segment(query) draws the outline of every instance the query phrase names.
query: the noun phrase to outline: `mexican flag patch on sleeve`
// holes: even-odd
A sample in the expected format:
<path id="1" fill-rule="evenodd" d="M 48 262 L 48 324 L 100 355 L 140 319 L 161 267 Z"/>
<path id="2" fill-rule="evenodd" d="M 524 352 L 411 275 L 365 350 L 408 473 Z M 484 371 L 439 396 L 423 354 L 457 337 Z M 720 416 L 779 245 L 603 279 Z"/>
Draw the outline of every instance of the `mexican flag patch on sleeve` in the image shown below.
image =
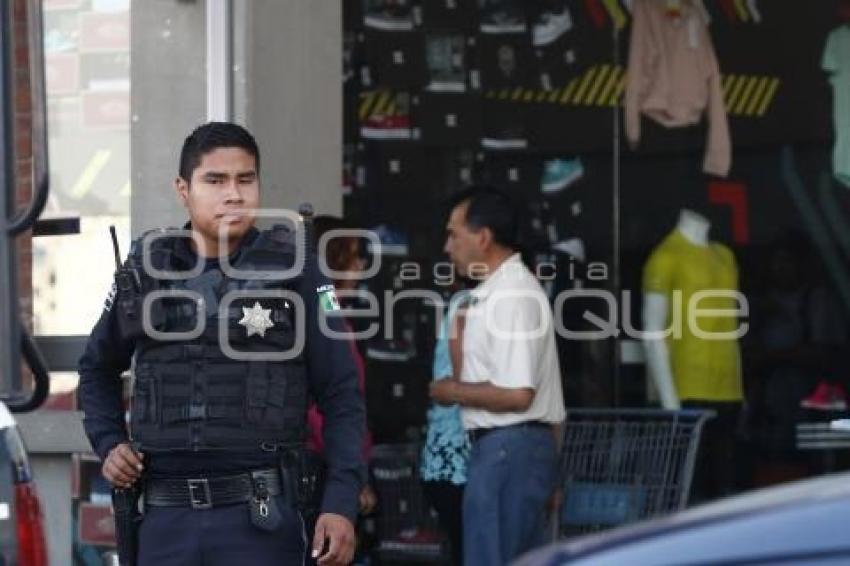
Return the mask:
<path id="1" fill-rule="evenodd" d="M 337 311 L 341 308 L 336 295 L 334 286 L 330 284 L 316 288 L 319 298 L 319 302 L 322 309 L 326 312 Z"/>

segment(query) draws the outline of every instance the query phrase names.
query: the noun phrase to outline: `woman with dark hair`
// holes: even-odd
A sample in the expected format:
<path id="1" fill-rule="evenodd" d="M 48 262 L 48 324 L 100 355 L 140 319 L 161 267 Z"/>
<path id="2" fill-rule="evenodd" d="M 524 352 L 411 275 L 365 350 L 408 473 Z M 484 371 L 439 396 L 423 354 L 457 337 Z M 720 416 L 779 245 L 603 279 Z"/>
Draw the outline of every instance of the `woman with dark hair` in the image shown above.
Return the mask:
<path id="1" fill-rule="evenodd" d="M 460 405 L 445 406 L 434 403 L 427 413 L 428 427 L 420 458 L 420 474 L 426 498 L 437 513 L 439 523 L 449 539 L 453 565 L 460 566 L 463 562 L 463 493 L 467 478 L 467 468 L 471 446 L 462 424 Z M 440 327 L 434 351 L 432 371 L 434 381 L 449 379 L 459 380 L 462 362 L 462 336 L 464 325 L 463 311 L 470 292 L 463 290 L 463 284 L 458 282 Z"/>

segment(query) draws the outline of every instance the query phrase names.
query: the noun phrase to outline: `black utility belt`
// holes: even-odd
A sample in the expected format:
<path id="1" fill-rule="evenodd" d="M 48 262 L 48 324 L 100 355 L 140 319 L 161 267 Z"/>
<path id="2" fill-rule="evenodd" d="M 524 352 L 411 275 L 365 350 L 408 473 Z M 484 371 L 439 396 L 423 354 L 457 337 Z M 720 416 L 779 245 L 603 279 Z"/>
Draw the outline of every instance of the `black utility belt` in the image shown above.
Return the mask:
<path id="1" fill-rule="evenodd" d="M 190 507 L 194 509 L 208 509 L 213 507 L 243 503 L 253 501 L 266 500 L 283 492 L 283 488 L 279 470 L 275 468 L 267 468 L 239 474 L 219 477 L 178 479 L 150 478 L 145 482 L 144 497 L 146 505 L 158 507 Z"/>
<path id="2" fill-rule="evenodd" d="M 534 420 L 536 421 L 529 421 L 508 425 L 489 428 L 483 428 L 471 429 L 467 431 L 471 442 L 474 443 L 490 433 L 503 430 L 537 428 L 544 428 L 548 429 L 552 426 L 550 423 Z"/>

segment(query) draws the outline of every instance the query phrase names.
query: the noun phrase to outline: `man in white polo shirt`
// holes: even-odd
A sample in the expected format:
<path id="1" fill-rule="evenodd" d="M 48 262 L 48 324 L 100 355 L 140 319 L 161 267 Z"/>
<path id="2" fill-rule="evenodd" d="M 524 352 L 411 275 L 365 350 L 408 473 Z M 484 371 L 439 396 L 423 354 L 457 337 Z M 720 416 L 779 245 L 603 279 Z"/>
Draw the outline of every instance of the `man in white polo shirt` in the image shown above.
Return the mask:
<path id="1" fill-rule="evenodd" d="M 459 380 L 441 380 L 431 385 L 431 396 L 437 403 L 461 405 L 464 424 L 473 443 L 464 500 L 464 562 L 465 566 L 505 564 L 542 541 L 546 502 L 556 486 L 557 454 L 554 429 L 565 417 L 564 405 L 551 310 L 542 287 L 515 253 L 518 228 L 516 208 L 507 194 L 490 187 L 472 187 L 453 198 L 445 250 L 460 274 L 480 282 L 470 295 L 461 340 L 463 357 Z"/>

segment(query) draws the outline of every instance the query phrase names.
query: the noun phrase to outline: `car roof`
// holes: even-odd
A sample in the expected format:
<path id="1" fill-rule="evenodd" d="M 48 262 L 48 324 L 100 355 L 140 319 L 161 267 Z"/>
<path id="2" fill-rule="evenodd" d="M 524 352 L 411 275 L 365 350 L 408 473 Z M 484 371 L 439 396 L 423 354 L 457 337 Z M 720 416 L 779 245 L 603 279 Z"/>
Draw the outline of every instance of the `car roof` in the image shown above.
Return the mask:
<path id="1" fill-rule="evenodd" d="M 663 517 L 642 522 L 597 534 L 586 536 L 552 545 L 546 549 L 534 552 L 517 562 L 517 566 L 555 564 L 593 557 L 618 548 L 636 546 L 652 540 L 710 527 L 719 524 L 729 525 L 735 522 L 784 512 L 801 512 L 808 508 L 838 504 L 850 510 L 850 472 L 844 472 L 753 491 Z"/>

